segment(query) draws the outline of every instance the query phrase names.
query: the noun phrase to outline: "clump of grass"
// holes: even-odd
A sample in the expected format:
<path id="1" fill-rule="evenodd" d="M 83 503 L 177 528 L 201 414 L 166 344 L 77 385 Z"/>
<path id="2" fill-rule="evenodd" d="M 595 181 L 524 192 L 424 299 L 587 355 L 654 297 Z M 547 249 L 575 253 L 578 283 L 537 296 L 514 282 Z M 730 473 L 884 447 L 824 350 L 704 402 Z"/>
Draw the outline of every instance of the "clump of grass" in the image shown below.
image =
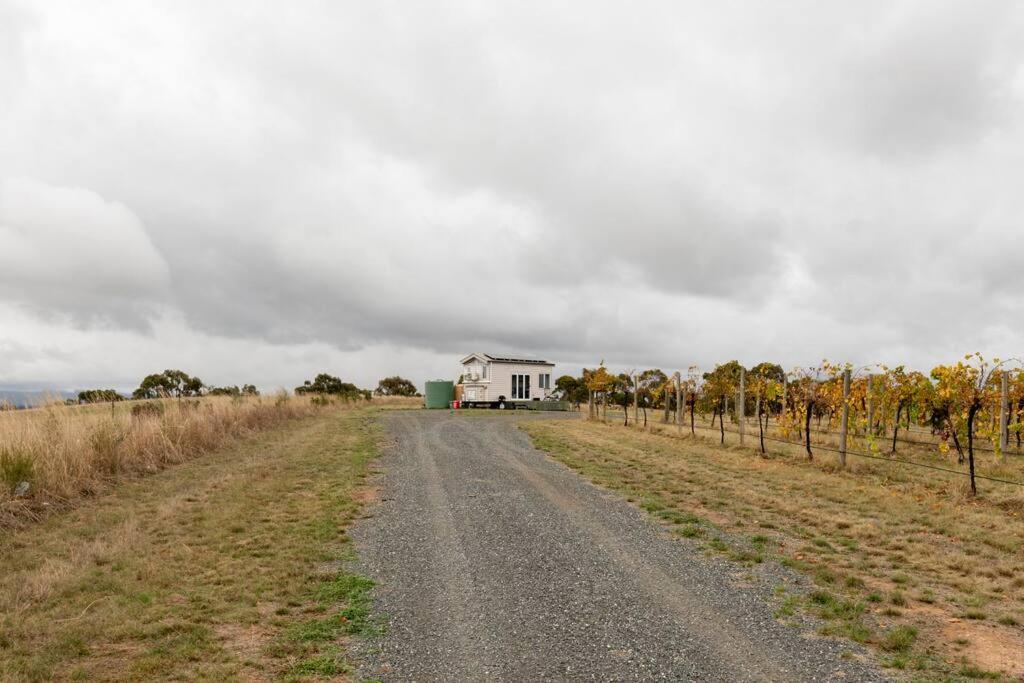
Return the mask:
<path id="1" fill-rule="evenodd" d="M 738 562 L 746 564 L 759 564 L 764 561 L 762 554 L 754 551 L 746 550 L 738 550 L 729 553 L 729 559 Z"/>
<path id="2" fill-rule="evenodd" d="M 700 518 L 690 513 L 683 513 L 676 510 L 665 509 L 657 512 L 657 516 L 664 520 L 674 524 L 692 524 L 700 521 Z"/>
<path id="3" fill-rule="evenodd" d="M 918 632 L 916 628 L 905 625 L 899 625 L 892 628 L 885 633 L 880 644 L 881 648 L 888 652 L 906 653 L 910 650 L 917 638 Z"/>
<path id="4" fill-rule="evenodd" d="M 891 593 L 890 594 L 889 600 L 891 604 L 896 606 L 903 607 L 907 606 L 907 601 L 905 597 L 901 591 L 896 590 Z"/>
<path id="5" fill-rule="evenodd" d="M 689 524 L 684 526 L 676 532 L 680 535 L 687 538 L 693 538 L 701 536 L 705 533 L 703 529 L 693 524 Z"/>
<path id="6" fill-rule="evenodd" d="M 1006 615 L 998 618 L 998 623 L 1003 625 L 1010 626 L 1016 626 L 1019 624 L 1018 620 L 1014 617 L 1010 615 Z"/>
<path id="7" fill-rule="evenodd" d="M 713 550 L 720 552 L 725 552 L 729 550 L 729 546 L 725 542 L 717 538 L 713 538 L 708 542 L 708 546 Z"/>
<path id="8" fill-rule="evenodd" d="M 350 671 L 350 667 L 344 657 L 339 651 L 315 656 L 300 662 L 291 668 L 292 676 L 301 677 L 312 676 L 328 678 L 342 675 Z"/>
<path id="9" fill-rule="evenodd" d="M 783 601 L 774 614 L 775 617 L 780 619 L 786 617 L 790 617 L 794 615 L 798 606 L 800 601 L 797 596 L 788 596 Z"/>
<path id="10" fill-rule="evenodd" d="M 816 583 L 827 585 L 831 585 L 835 583 L 837 578 L 833 572 L 823 567 L 814 571 L 814 579 Z"/>
<path id="11" fill-rule="evenodd" d="M 1001 677 L 1001 673 L 984 670 L 974 665 L 969 664 L 965 664 L 958 671 L 959 675 L 971 679 L 986 679 L 997 680 Z"/>

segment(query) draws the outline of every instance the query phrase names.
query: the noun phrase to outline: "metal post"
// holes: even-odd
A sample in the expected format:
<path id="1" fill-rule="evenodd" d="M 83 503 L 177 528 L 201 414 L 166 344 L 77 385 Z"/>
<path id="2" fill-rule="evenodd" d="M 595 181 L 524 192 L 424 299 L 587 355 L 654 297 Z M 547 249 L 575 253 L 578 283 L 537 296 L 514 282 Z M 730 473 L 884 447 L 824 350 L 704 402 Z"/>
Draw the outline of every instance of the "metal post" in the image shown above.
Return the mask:
<path id="1" fill-rule="evenodd" d="M 851 371 L 847 368 L 843 374 L 843 398 L 842 417 L 840 433 L 839 463 L 841 467 L 845 468 L 846 464 L 849 411 L 849 400 L 851 377 Z"/>

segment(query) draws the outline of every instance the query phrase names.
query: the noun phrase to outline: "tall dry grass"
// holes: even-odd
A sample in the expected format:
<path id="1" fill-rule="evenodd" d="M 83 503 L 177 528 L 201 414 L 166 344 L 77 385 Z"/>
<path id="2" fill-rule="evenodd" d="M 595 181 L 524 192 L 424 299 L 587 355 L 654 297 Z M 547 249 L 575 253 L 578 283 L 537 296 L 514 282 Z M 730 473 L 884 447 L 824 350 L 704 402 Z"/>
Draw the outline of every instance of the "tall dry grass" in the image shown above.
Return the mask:
<path id="1" fill-rule="evenodd" d="M 36 518 L 47 511 L 67 507 L 77 499 L 94 494 L 123 479 L 149 474 L 218 448 L 249 435 L 306 416 L 333 404 L 307 397 L 281 395 L 246 398 L 214 397 L 83 406 L 52 406 L 31 410 L 0 412 L 0 527 L 19 525 Z"/>

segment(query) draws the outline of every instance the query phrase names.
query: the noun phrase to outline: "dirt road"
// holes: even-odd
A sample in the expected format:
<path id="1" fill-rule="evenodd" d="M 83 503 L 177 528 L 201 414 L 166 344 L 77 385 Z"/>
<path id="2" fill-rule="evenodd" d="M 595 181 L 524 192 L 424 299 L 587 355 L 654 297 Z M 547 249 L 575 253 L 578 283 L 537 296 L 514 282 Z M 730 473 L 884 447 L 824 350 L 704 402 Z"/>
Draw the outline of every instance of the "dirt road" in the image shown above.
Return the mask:
<path id="1" fill-rule="evenodd" d="M 556 680 L 849 681 L 886 680 L 885 675 L 859 661 L 840 657 L 850 645 L 809 635 L 809 630 L 782 625 L 773 618 L 766 581 L 751 581 L 742 567 L 703 554 L 695 545 L 672 538 L 662 526 L 618 496 L 595 487 L 535 450 L 514 424 L 518 419 L 544 419 L 538 416 L 452 416 L 445 412 L 409 411 L 385 417 L 394 442 L 384 457 L 379 502 L 353 530 L 362 570 L 377 581 L 377 608 L 387 621 L 386 635 L 358 646 L 361 676 L 398 681 Z"/>

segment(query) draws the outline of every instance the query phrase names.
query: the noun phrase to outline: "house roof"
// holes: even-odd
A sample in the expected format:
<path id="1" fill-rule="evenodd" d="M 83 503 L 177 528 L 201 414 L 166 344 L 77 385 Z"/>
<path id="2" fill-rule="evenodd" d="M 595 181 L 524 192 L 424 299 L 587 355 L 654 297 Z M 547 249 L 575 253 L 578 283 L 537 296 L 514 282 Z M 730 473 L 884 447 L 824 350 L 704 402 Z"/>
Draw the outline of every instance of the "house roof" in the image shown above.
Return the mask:
<path id="1" fill-rule="evenodd" d="M 472 353 L 462 359 L 459 363 L 464 364 L 468 361 L 474 358 L 479 358 L 487 360 L 494 363 L 524 364 L 552 366 L 555 364 L 544 360 L 534 359 L 525 359 L 517 358 L 492 356 L 488 354 L 480 353 Z"/>

